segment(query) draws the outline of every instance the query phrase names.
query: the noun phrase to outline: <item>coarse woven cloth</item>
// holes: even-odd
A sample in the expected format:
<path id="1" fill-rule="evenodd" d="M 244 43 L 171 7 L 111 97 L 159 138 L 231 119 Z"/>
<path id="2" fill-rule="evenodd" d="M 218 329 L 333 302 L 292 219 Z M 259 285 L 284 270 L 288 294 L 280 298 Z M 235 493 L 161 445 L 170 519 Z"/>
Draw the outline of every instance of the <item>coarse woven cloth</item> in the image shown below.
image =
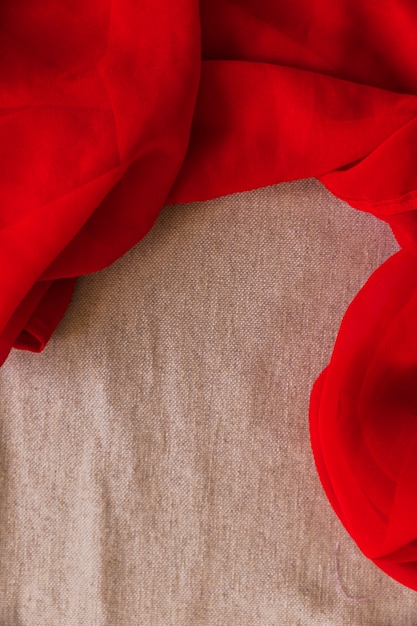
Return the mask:
<path id="1" fill-rule="evenodd" d="M 107 270 L 80 279 L 69 311 L 42 355 L 14 351 L 0 372 L 0 625 L 5 626 L 334 626 L 411 626 L 417 623 L 417 595 L 386 576 L 360 553 L 331 510 L 317 478 L 309 443 L 308 406 L 312 383 L 326 364 L 345 308 L 375 268 L 398 249 L 388 226 L 334 198 L 319 182 L 309 179 L 201 202 L 165 207 L 149 235 Z"/>

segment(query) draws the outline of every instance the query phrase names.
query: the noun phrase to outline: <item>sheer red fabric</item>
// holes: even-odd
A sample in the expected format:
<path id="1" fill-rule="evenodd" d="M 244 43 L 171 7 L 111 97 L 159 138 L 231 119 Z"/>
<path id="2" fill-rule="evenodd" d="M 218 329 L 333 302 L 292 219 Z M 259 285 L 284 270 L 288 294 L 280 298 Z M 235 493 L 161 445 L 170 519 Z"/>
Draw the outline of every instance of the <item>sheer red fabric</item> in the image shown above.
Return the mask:
<path id="1" fill-rule="evenodd" d="M 414 327 L 417 314 L 417 243 L 396 254 L 375 272 L 350 305 L 343 319 L 330 363 L 316 382 L 312 392 L 310 416 L 311 438 L 317 467 L 325 490 L 338 516 L 364 553 L 386 572 L 404 584 L 417 590 L 417 424 L 417 334 Z"/>
<path id="2" fill-rule="evenodd" d="M 311 437 L 320 478 L 337 514 L 365 554 L 396 579 L 417 590 L 417 515 L 416 428 L 417 406 L 416 334 L 413 330 L 415 294 L 417 223 L 417 4 L 411 0 L 387 0 L 383 3 L 324 0 L 152 0 L 7 0 L 0 5 L 0 143 L 0 362 L 4 361 L 12 347 L 38 351 L 43 348 L 68 306 L 77 276 L 99 270 L 118 258 L 144 236 L 165 204 L 199 200 L 305 177 L 318 177 L 337 197 L 388 222 L 404 249 L 376 272 L 353 302 L 344 319 L 330 364 L 315 386 L 311 406 Z"/>

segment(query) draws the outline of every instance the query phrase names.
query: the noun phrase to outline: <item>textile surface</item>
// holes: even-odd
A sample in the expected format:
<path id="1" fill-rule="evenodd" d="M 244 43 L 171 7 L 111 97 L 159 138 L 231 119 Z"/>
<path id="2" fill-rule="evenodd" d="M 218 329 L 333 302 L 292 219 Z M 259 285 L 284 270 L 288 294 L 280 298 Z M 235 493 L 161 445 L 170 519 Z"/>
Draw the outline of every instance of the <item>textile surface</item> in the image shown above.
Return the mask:
<path id="1" fill-rule="evenodd" d="M 417 623 L 417 595 L 383 574 L 359 552 L 330 507 L 317 478 L 309 442 L 308 409 L 311 385 L 328 361 L 344 309 L 375 268 L 398 249 L 387 225 L 336 200 L 318 181 L 304 180 L 198 203 L 166 206 L 148 236 L 110 268 L 79 280 L 69 310 L 42 355 L 14 351 L 0 371 L 0 624 L 6 626 L 154 626 L 334 626 L 411 626 Z"/>
<path id="2" fill-rule="evenodd" d="M 0 366 L 13 348 L 42 352 L 70 304 L 78 276 L 104 269 L 138 243 L 151 229 L 162 207 L 211 199 L 301 179 L 316 178 L 338 198 L 387 222 L 403 250 L 374 274 L 347 310 L 329 364 L 312 390 L 309 422 L 316 469 L 333 509 L 362 552 L 390 576 L 417 591 L 417 438 L 416 421 L 417 211 L 416 139 L 417 135 L 417 4 L 408 0 L 387 0 L 382 6 L 360 0 L 291 0 L 188 0 L 145 2 L 130 0 L 17 0 L 1 4 L 0 16 Z M 125 354 L 131 353 L 126 335 Z"/>

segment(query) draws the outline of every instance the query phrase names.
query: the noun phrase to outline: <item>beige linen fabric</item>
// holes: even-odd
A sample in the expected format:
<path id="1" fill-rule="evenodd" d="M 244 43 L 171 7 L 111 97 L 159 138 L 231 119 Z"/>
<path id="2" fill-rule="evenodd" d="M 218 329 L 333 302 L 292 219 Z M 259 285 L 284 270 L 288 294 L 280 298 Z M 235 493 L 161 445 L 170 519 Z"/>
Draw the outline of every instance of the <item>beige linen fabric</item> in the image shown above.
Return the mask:
<path id="1" fill-rule="evenodd" d="M 398 248 L 386 226 L 370 216 L 357 212 L 330 195 L 317 181 L 307 180 L 199 203 L 165 208 L 153 230 L 137 247 L 107 270 L 80 280 L 68 314 L 42 355 L 14 352 L 0 372 L 0 622 L 1 626 L 297 626 L 404 626 L 417 624 L 417 595 L 385 576 L 359 552 L 330 509 L 315 473 L 308 436 L 308 404 L 311 385 L 328 360 L 339 324 L 347 305 L 373 270 Z"/>

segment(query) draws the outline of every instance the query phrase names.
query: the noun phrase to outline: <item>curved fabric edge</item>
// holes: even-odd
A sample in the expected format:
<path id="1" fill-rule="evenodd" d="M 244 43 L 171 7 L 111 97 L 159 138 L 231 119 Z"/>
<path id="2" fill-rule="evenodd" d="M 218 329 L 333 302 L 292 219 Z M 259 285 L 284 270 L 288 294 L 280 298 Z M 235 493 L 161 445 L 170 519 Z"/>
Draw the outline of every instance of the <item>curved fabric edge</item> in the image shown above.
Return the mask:
<path id="1" fill-rule="evenodd" d="M 309 416 L 311 446 L 318 474 L 325 493 L 336 514 L 363 553 L 387 574 L 400 583 L 417 591 L 417 529 L 413 522 L 414 516 L 407 521 L 408 510 L 398 509 L 397 493 L 400 485 L 402 507 L 409 497 L 410 479 L 417 489 L 417 475 L 407 473 L 407 489 L 403 487 L 404 476 L 400 475 L 401 483 L 393 483 L 394 491 L 383 498 L 389 503 L 384 511 L 378 508 L 388 475 L 395 477 L 397 473 L 390 471 L 391 457 L 384 459 L 385 467 L 373 469 L 374 459 L 369 457 L 369 467 L 363 453 L 368 444 L 362 437 L 369 436 L 366 411 L 370 409 L 374 411 L 373 423 L 379 438 L 385 437 L 382 422 L 377 428 L 375 420 L 378 410 L 385 410 L 369 394 L 369 370 L 376 358 L 391 359 L 394 375 L 380 381 L 373 391 L 379 398 L 382 384 L 384 392 L 404 377 L 391 349 L 399 344 L 391 328 L 402 328 L 402 316 L 406 315 L 409 322 L 404 333 L 413 332 L 416 302 L 417 250 L 417 244 L 395 254 L 373 273 L 349 306 L 342 321 L 329 365 L 316 380 L 311 392 Z M 388 448 L 391 444 L 400 464 L 405 452 L 398 442 L 389 439 L 384 442 Z M 408 348 L 407 336 L 403 335 L 401 344 L 409 351 L 408 357 L 415 362 L 414 345 Z M 414 447 L 417 436 L 417 421 L 408 439 Z M 384 419 L 396 419 L 390 408 L 385 411 Z M 380 349 L 380 344 L 389 336 L 394 342 Z M 417 407 L 412 403 L 410 408 L 417 418 Z M 394 389 L 393 398 L 397 397 L 400 390 Z M 367 484 L 361 484 L 362 476 L 366 477 Z M 395 524 L 399 524 L 397 540 Z M 395 429 L 395 423 L 389 426 Z"/>
<path id="2" fill-rule="evenodd" d="M 4 363 L 12 348 L 40 353 L 44 348 L 64 315 L 71 300 L 76 282 L 76 278 L 51 281 L 40 281 L 35 283 L 14 313 L 6 327 L 0 335 L 0 366 Z"/>

